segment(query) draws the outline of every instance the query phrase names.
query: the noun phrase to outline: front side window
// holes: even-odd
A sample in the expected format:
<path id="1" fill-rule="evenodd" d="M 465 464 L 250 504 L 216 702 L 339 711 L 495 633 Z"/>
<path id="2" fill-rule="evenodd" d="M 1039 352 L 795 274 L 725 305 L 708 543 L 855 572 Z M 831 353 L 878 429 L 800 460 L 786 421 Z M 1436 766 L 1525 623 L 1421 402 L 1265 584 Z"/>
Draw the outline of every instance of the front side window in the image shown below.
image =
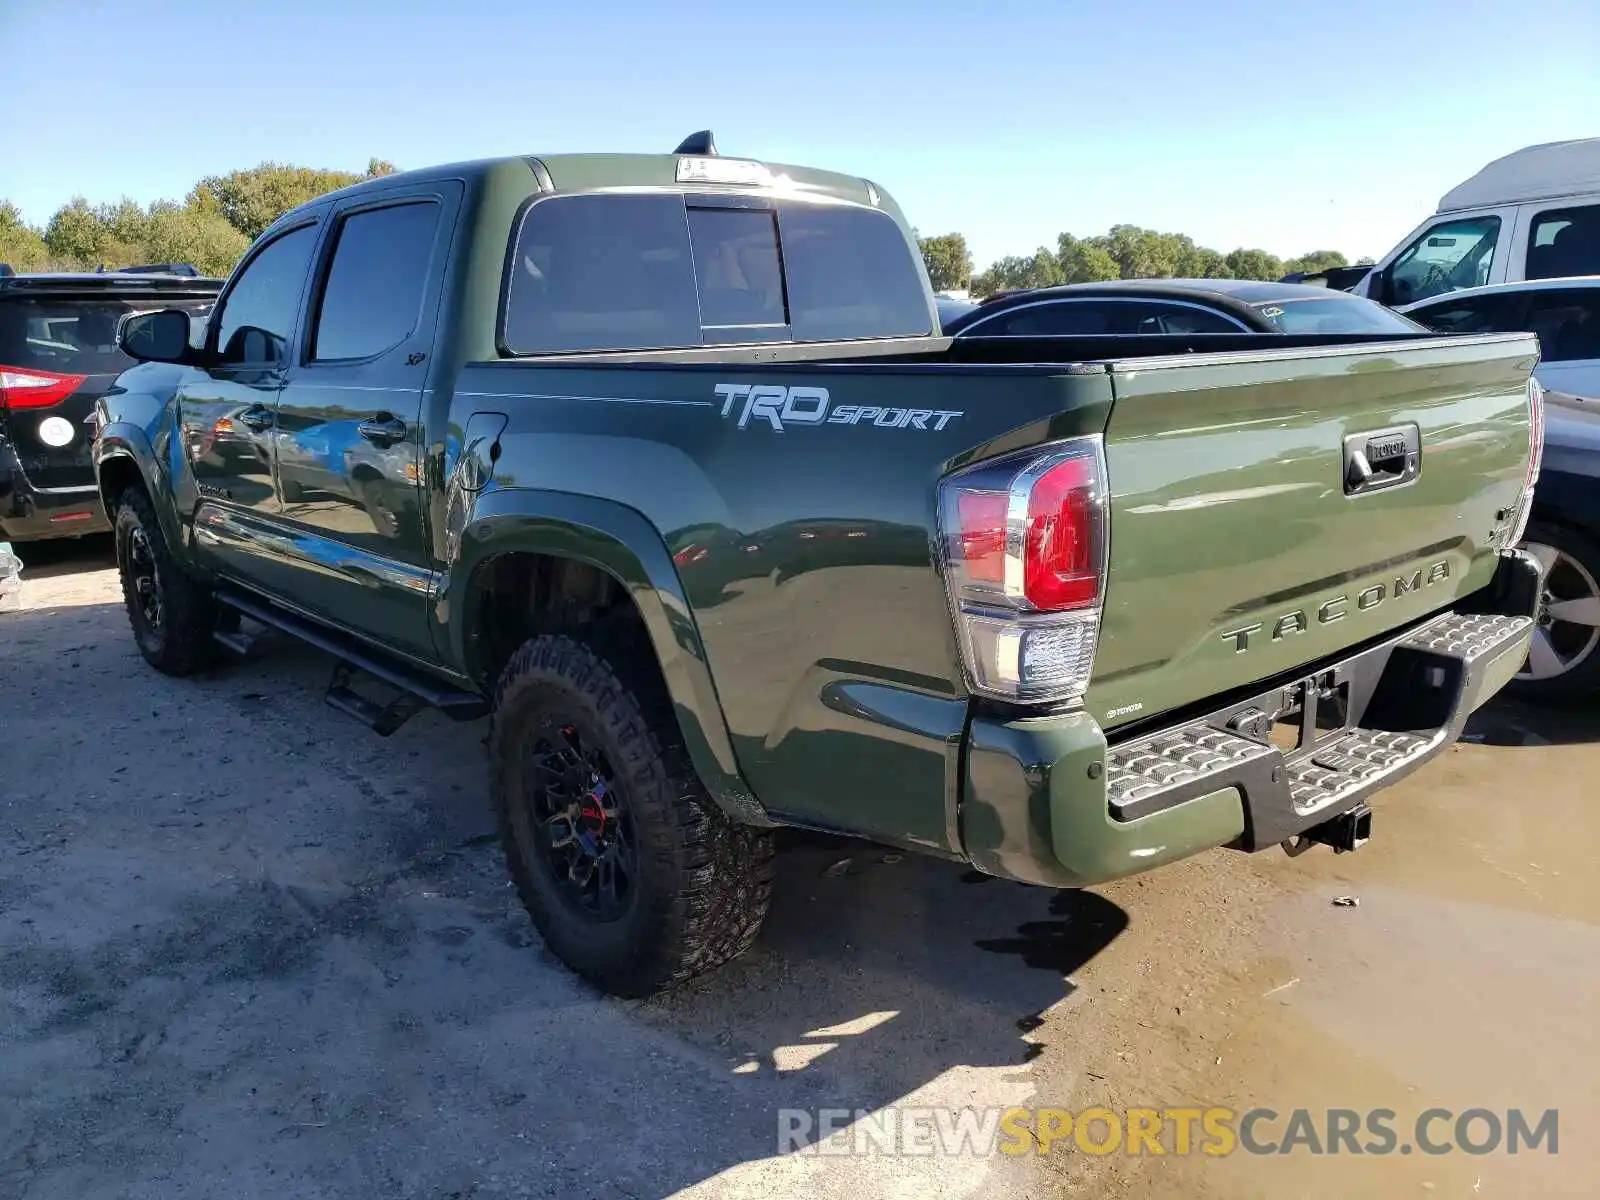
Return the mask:
<path id="1" fill-rule="evenodd" d="M 294 327 L 302 288 L 308 271 L 316 237 L 315 226 L 302 226 L 272 241 L 250 261 L 229 292 L 216 319 L 219 363 L 229 365 L 269 366 L 282 362 Z"/>
<path id="2" fill-rule="evenodd" d="M 1446 222 L 1431 228 L 1404 250 L 1387 270 L 1385 300 L 1392 305 L 1404 305 L 1450 291 L 1487 284 L 1501 227 L 1498 216 L 1479 216 Z"/>
<path id="3" fill-rule="evenodd" d="M 1534 219 L 1530 232 L 1525 272 L 1529 280 L 1600 274 L 1600 204 L 1541 211 Z"/>
<path id="4" fill-rule="evenodd" d="M 312 356 L 314 360 L 365 359 L 400 345 L 416 328 L 428 275 L 440 211 L 437 202 L 418 202 L 355 212 L 341 222 L 313 333 Z"/>
<path id="5" fill-rule="evenodd" d="M 1241 323 L 1221 313 L 1188 305 L 1152 303 L 1145 306 L 1134 332 L 1142 334 L 1211 334 L 1248 332 Z"/>
<path id="6" fill-rule="evenodd" d="M 883 213 L 844 206 L 747 201 L 718 205 L 715 198 L 668 193 L 564 196 L 536 202 L 525 212 L 508 268 L 502 344 L 512 354 L 662 349 L 777 340 L 822 341 L 931 335 L 934 326 L 918 258 L 896 223 Z"/>

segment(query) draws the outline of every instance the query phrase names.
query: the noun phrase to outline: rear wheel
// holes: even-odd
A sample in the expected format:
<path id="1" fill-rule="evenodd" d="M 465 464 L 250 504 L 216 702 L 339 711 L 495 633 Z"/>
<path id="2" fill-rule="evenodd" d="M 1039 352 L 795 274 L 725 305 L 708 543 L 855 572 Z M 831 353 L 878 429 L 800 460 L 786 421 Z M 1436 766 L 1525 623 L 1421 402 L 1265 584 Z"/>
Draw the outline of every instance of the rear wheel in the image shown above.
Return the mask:
<path id="1" fill-rule="evenodd" d="M 125 490 L 118 499 L 114 524 L 116 556 L 127 614 L 140 653 L 150 665 L 167 674 L 182 676 L 195 672 L 210 662 L 214 646 L 212 635 L 217 625 L 217 608 L 210 591 L 185 574 L 171 556 L 149 498 L 137 487 Z"/>
<path id="2" fill-rule="evenodd" d="M 1587 535 L 1563 526 L 1535 522 L 1530 526 L 1521 548 L 1538 558 L 1545 571 L 1545 581 L 1529 658 L 1510 686 L 1512 693 L 1528 699 L 1560 701 L 1582 697 L 1600 690 L 1600 545 Z"/>
<path id="3" fill-rule="evenodd" d="M 681 746 L 672 714 L 646 688 L 629 688 L 606 659 L 572 638 L 548 635 L 525 642 L 501 675 L 490 737 L 492 784 L 510 871 L 534 923 L 550 948 L 577 973 L 605 991 L 628 997 L 643 997 L 720 965 L 742 953 L 756 938 L 770 900 L 774 853 L 771 833 L 731 823 L 704 791 Z"/>

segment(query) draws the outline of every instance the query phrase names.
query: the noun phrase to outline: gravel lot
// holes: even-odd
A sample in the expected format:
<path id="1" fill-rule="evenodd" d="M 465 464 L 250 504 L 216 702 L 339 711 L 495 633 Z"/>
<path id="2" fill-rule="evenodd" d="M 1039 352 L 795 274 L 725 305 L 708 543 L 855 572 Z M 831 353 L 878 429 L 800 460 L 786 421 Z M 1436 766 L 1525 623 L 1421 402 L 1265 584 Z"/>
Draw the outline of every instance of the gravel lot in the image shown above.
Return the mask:
<path id="1" fill-rule="evenodd" d="M 1600 708 L 1545 713 L 1501 703 L 1479 715 L 1467 744 L 1381 798 L 1374 843 L 1357 855 L 1211 855 L 1091 893 L 1047 893 L 855 844 L 793 838 L 782 855 L 775 907 L 757 950 L 716 976 L 646 1005 L 598 998 L 545 953 L 507 884 L 486 800 L 481 725 L 458 726 L 427 713 L 385 742 L 322 704 L 329 662 L 293 644 L 193 682 L 160 678 L 136 657 L 104 541 L 26 549 L 24 608 L 0 619 L 0 1197 L 402 1197 L 1061 1196 L 1594 1195 L 1600 1110 L 1600 870 Z M 1092 1157 L 1060 1147 L 1046 1158 L 778 1155 L 779 1108 L 1008 1105 L 1310 1107 L 1560 1109 L 1559 1155 Z"/>

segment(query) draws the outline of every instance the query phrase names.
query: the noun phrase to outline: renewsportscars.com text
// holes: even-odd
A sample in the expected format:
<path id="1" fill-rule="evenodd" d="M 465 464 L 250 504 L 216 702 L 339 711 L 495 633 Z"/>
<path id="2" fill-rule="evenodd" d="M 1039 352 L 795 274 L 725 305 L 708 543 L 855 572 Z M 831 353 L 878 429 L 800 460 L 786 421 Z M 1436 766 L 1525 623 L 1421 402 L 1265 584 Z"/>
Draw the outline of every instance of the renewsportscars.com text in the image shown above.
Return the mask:
<path id="1" fill-rule="evenodd" d="M 778 1112 L 778 1152 L 829 1155 L 995 1155 L 1067 1154 L 1151 1156 L 1305 1155 L 1479 1155 L 1559 1152 L 1559 1110 L 1425 1109 L 1406 1119 L 1392 1109 L 1244 1109 L 1196 1106 L 1163 1108 L 1000 1108 L 978 1109 L 890 1108 L 874 1111 L 841 1109 L 783 1109 Z"/>

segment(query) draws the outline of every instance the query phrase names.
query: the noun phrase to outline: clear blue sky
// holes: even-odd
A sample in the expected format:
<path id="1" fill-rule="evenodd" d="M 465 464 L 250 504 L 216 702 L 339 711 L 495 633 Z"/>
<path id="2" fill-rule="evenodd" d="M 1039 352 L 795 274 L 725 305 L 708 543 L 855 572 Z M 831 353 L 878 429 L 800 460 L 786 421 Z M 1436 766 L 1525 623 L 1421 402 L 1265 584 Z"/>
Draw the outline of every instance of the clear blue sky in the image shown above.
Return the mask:
<path id="1" fill-rule="evenodd" d="M 1284 256 L 1322 247 L 1377 256 L 1433 209 L 1441 193 L 1493 156 L 1533 142 L 1600 134 L 1600 3 L 1595 0 L 1259 0 L 1087 2 L 1083 0 L 802 0 L 798 3 L 494 0 L 431 3 L 285 0 L 245 5 L 207 0 L 0 0 L 0 54 L 7 98 L 0 126 L 0 193 L 38 223 L 76 193 L 93 200 L 180 198 L 200 176 L 272 160 L 359 170 L 373 155 L 409 166 L 505 153 L 593 150 L 668 151 L 690 130 L 712 126 L 722 151 L 866 174 L 895 194 L 921 232 L 965 231 L 979 263 L 1053 243 L 1057 232 L 1098 233 L 1119 220 L 1188 233 L 1211 247 L 1259 246 Z"/>

